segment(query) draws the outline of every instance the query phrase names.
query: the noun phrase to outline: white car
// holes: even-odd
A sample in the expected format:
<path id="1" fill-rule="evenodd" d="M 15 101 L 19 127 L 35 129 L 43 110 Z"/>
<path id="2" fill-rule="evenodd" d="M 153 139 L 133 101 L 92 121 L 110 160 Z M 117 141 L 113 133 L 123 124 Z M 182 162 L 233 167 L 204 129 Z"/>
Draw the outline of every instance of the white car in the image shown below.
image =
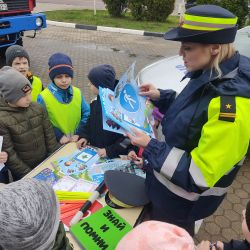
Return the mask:
<path id="1" fill-rule="evenodd" d="M 185 75 L 186 69 L 183 62 L 182 57 L 177 55 L 169 58 L 165 58 L 147 66 L 140 71 L 137 76 L 137 81 L 139 85 L 143 83 L 150 83 L 154 84 L 157 88 L 166 89 L 166 88 L 175 90 L 178 93 L 180 93 L 190 79 L 185 79 L 184 81 L 180 82 L 184 75 Z M 250 57 L 250 25 L 239 30 L 238 31 L 236 36 L 235 43 L 237 50 L 243 55 Z"/>

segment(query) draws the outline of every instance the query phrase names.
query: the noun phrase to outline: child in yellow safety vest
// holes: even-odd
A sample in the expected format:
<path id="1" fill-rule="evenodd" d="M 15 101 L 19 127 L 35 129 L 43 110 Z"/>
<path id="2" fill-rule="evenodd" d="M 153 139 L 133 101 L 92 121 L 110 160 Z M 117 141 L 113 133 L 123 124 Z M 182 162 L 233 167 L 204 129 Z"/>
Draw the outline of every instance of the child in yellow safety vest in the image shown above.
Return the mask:
<path id="1" fill-rule="evenodd" d="M 27 77 L 30 82 L 32 86 L 32 101 L 36 103 L 38 95 L 42 92 L 43 88 L 42 82 L 41 81 L 39 77 L 33 75 L 30 71 L 30 60 L 29 56 L 27 52 L 22 46 L 18 45 L 14 45 L 9 47 L 6 51 L 6 63 L 7 65 L 12 67 L 21 73 L 26 77 Z"/>
<path id="2" fill-rule="evenodd" d="M 88 119 L 90 111 L 89 105 L 86 101 L 79 88 L 72 86 L 73 72 L 73 68 L 71 59 L 67 55 L 60 53 L 54 53 L 49 59 L 49 75 L 52 82 L 48 86 L 38 97 L 37 102 L 44 106 L 48 112 L 49 118 L 54 128 L 57 140 L 62 144 L 65 144 L 69 142 L 75 142 L 79 139 L 78 132 L 79 128 L 84 127 Z"/>

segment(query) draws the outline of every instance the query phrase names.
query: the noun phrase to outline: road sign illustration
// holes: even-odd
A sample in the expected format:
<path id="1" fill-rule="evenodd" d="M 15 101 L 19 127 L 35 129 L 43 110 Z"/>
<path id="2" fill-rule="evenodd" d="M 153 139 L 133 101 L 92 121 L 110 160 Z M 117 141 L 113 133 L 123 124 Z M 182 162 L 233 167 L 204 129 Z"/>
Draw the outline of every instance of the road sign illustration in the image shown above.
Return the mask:
<path id="1" fill-rule="evenodd" d="M 137 93 L 136 95 L 136 91 L 131 84 L 126 84 L 121 92 L 120 97 L 120 105 L 126 110 L 130 112 L 137 112 L 139 108 L 139 101 Z"/>

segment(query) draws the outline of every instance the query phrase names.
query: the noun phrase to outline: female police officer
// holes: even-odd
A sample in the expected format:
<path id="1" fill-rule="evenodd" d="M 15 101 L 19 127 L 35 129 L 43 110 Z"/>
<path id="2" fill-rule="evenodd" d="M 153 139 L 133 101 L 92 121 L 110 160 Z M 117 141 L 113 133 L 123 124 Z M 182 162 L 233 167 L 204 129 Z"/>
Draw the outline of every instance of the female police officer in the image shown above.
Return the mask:
<path id="1" fill-rule="evenodd" d="M 164 38 L 168 40 L 181 41 L 180 54 L 183 58 L 190 80 L 182 92 L 178 96 L 173 90 L 158 90 L 151 84 L 145 84 L 141 86 L 141 94 L 150 97 L 165 115 L 162 121 L 163 133 L 165 137 L 165 143 L 150 138 L 145 134 L 135 130 L 133 135 L 128 135 L 134 145 L 145 147 L 143 155 L 147 173 L 146 184 L 147 194 L 151 201 L 151 215 L 152 219 L 169 222 L 185 228 L 192 236 L 194 232 L 194 222 L 210 215 L 217 209 L 225 196 L 227 190 L 237 173 L 249 146 L 250 130 L 250 59 L 240 55 L 233 47 L 233 43 L 237 29 L 237 17 L 225 9 L 214 5 L 201 5 L 190 8 L 186 11 L 180 26 L 166 33 Z"/>

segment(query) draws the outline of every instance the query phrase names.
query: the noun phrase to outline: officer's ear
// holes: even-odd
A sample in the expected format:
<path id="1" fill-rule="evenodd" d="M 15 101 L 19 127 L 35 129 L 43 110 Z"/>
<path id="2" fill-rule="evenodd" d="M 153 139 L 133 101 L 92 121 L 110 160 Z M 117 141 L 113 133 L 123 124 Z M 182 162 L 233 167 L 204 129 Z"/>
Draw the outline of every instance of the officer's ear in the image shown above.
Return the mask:
<path id="1" fill-rule="evenodd" d="M 214 44 L 210 46 L 210 52 L 212 56 L 215 56 L 219 54 L 221 49 L 221 46 L 218 44 Z"/>

